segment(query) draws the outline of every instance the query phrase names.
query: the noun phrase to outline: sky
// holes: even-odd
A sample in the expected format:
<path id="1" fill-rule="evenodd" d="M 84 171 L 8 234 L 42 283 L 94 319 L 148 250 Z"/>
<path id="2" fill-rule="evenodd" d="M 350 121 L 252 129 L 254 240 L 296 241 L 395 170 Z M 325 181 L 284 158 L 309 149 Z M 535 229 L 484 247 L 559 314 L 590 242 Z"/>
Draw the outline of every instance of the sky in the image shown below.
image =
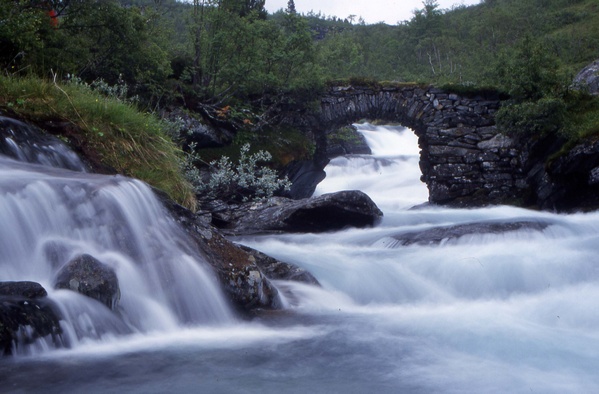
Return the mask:
<path id="1" fill-rule="evenodd" d="M 316 13 L 320 12 L 327 16 L 336 16 L 341 18 L 345 18 L 351 15 L 361 16 L 368 24 L 374 23 L 383 22 L 393 25 L 399 22 L 411 19 L 413 10 L 423 8 L 422 0 L 294 0 L 296 9 L 300 13 L 306 13 L 313 11 Z M 447 9 L 452 7 L 452 5 L 471 5 L 480 3 L 480 0 L 437 0 L 441 9 Z M 266 0 L 266 9 L 272 13 L 287 7 L 287 0 Z"/>

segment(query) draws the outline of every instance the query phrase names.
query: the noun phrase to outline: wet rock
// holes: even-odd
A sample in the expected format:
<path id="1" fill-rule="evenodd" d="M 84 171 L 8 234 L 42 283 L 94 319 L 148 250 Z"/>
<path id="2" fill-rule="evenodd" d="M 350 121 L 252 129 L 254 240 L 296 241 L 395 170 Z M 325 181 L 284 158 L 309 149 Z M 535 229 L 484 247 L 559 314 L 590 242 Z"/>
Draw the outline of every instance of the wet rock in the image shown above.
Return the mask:
<path id="1" fill-rule="evenodd" d="M 181 138 L 186 140 L 186 144 L 196 143 L 197 148 L 207 148 L 222 147 L 231 143 L 234 137 L 234 133 L 226 129 L 207 124 L 204 120 L 199 117 L 195 117 L 181 110 L 176 110 L 169 114 L 168 118 L 179 125 L 181 129 Z"/>
<path id="2" fill-rule="evenodd" d="M 36 127 L 11 118 L 0 116 L 0 154 L 6 155 L 19 161 L 38 164 L 84 172 L 87 168 L 77 155 L 59 139 L 51 135 Z"/>
<path id="3" fill-rule="evenodd" d="M 60 318 L 56 307 L 46 296 L 46 291 L 40 284 L 33 282 L 0 282 L 0 353 L 7 355 L 12 354 L 14 349 L 20 346 L 31 343 L 41 338 L 48 337 L 58 346 L 61 342 L 62 330 L 59 323 Z"/>
<path id="4" fill-rule="evenodd" d="M 88 297 L 95 299 L 114 311 L 120 298 L 120 290 L 117 276 L 113 269 L 88 254 L 83 254 L 68 262 L 58 273 L 55 280 L 55 288 L 72 290 Z"/>
<path id="5" fill-rule="evenodd" d="M 200 233 L 194 237 L 202 253 L 218 275 L 223 288 L 234 306 L 243 311 L 249 311 L 256 308 L 279 309 L 281 305 L 277 289 L 271 283 L 256 264 L 255 258 L 250 254 L 235 245 L 216 232 L 212 232 L 209 239 Z"/>
<path id="6" fill-rule="evenodd" d="M 517 222 L 486 222 L 470 223 L 444 227 L 437 227 L 426 230 L 399 234 L 392 237 L 394 241 L 391 245 L 392 247 L 401 246 L 406 246 L 415 244 L 422 245 L 437 245 L 447 241 L 454 240 L 466 235 L 495 234 L 499 234 L 513 231 L 524 230 L 542 231 L 551 224 L 550 223 L 534 221 L 519 221 Z"/>
<path id="7" fill-rule="evenodd" d="M 327 155 L 330 159 L 340 156 L 352 154 L 372 154 L 372 152 L 366 141 L 364 135 L 357 131 L 356 126 L 347 126 L 327 134 Z"/>
<path id="8" fill-rule="evenodd" d="M 287 177 L 291 183 L 291 187 L 289 191 L 282 193 L 282 196 L 293 199 L 301 199 L 310 197 L 314 192 L 318 184 L 325 179 L 326 174 L 322 167 L 316 164 L 314 161 L 303 160 L 301 161 L 294 161 L 288 164 L 281 172 L 281 177 Z"/>
<path id="9" fill-rule="evenodd" d="M 286 280 L 300 282 L 315 285 L 320 285 L 317 279 L 309 272 L 292 264 L 286 263 L 273 258 L 254 249 L 245 246 L 241 246 L 242 249 L 251 255 L 259 268 L 270 280 Z"/>
<path id="10" fill-rule="evenodd" d="M 341 191 L 343 192 L 332 193 L 308 199 L 297 200 L 275 197 L 263 202 L 250 203 L 226 207 L 220 206 L 218 210 L 213 210 L 213 221 L 223 233 L 230 235 L 244 235 L 262 233 L 274 233 L 287 232 L 291 233 L 304 232 L 323 232 L 340 230 L 349 227 L 366 227 L 376 225 L 384 215 L 373 201 L 364 193 L 359 191 Z"/>
<path id="11" fill-rule="evenodd" d="M 0 296 L 17 296 L 25 298 L 33 299 L 42 298 L 47 296 L 47 292 L 38 282 L 23 281 L 17 282 L 0 282 Z"/>
<path id="12" fill-rule="evenodd" d="M 202 213 L 196 214 L 175 203 L 162 193 L 156 192 L 159 197 L 175 219 L 184 229 L 196 245 L 199 253 L 203 256 L 215 273 L 227 297 L 233 306 L 244 313 L 258 309 L 269 309 L 273 310 L 280 309 L 282 305 L 277 290 L 263 273 L 256 263 L 256 259 L 250 254 L 225 238 L 210 224 L 212 219 L 210 213 Z"/>

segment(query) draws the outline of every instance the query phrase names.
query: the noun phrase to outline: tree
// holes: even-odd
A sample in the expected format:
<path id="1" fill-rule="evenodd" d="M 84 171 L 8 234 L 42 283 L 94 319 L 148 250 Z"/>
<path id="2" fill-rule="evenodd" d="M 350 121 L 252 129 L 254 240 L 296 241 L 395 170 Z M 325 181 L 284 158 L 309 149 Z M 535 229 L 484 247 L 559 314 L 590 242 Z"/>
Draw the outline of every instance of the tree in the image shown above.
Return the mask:
<path id="1" fill-rule="evenodd" d="M 294 0 L 289 0 L 288 3 L 287 7 L 285 11 L 286 13 L 291 14 L 296 14 L 296 10 L 294 2 Z"/>

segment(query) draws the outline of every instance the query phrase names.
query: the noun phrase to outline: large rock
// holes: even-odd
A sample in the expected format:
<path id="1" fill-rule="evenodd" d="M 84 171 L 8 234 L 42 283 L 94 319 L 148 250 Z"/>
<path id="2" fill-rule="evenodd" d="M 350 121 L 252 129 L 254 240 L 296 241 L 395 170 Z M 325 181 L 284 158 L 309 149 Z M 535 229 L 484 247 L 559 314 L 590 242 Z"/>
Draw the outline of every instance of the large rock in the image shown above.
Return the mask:
<path id="1" fill-rule="evenodd" d="M 58 346 L 61 342 L 62 330 L 59 323 L 60 319 L 53 304 L 46 296 L 46 291 L 40 284 L 33 282 L 0 282 L 0 353 L 6 355 L 12 354 L 14 348 L 31 343 L 40 338 L 49 337 Z"/>
<path id="2" fill-rule="evenodd" d="M 209 264 L 213 267 L 219 278 L 223 288 L 234 306 L 243 311 L 249 311 L 255 309 L 278 309 L 282 306 L 277 290 L 256 264 L 255 258 L 220 235 L 216 231 L 206 230 L 193 234 L 199 248 Z"/>
<path id="3" fill-rule="evenodd" d="M 114 311 L 120 298 L 120 290 L 117 276 L 113 269 L 88 254 L 83 254 L 69 261 L 58 273 L 55 280 L 55 288 L 60 289 L 68 289 L 94 299 L 100 302 Z"/>
<path id="4" fill-rule="evenodd" d="M 599 59 L 593 62 L 580 71 L 578 75 L 574 79 L 574 87 L 576 88 L 583 89 L 589 93 L 593 95 L 599 95 Z"/>
<path id="5" fill-rule="evenodd" d="M 352 125 L 352 126 L 343 127 L 327 134 L 327 155 L 330 159 L 340 156 L 354 154 L 373 154 L 363 134 L 357 131 L 356 127 Z"/>
<path id="6" fill-rule="evenodd" d="M 549 223 L 534 221 L 519 221 L 515 222 L 483 222 L 469 223 L 452 226 L 436 227 L 421 231 L 401 233 L 392 237 L 393 239 L 389 246 L 391 247 L 404 246 L 415 244 L 422 245 L 437 245 L 443 242 L 454 240 L 467 235 L 496 234 L 522 230 L 541 231 L 547 227 Z"/>
<path id="7" fill-rule="evenodd" d="M 599 208 L 599 142 L 588 141 L 574 147 L 568 153 L 557 158 L 544 168 L 545 172 L 541 172 L 540 182 L 537 186 L 538 205 L 544 209 L 567 211 Z"/>
<path id="8" fill-rule="evenodd" d="M 25 298 L 33 299 L 42 298 L 47 296 L 47 292 L 38 282 L 23 281 L 17 282 L 0 282 L 0 296 L 17 296 Z"/>
<path id="9" fill-rule="evenodd" d="M 201 117 L 193 116 L 186 112 L 181 110 L 176 110 L 168 115 L 168 118 L 179 125 L 181 134 L 180 137 L 185 140 L 187 144 L 195 143 L 198 148 L 207 148 L 222 147 L 231 143 L 234 137 L 234 133 L 225 128 L 207 124 Z"/>
<path id="10" fill-rule="evenodd" d="M 325 179 L 326 175 L 325 171 L 323 170 L 324 166 L 319 165 L 313 161 L 305 160 L 294 161 L 285 166 L 280 175 L 282 177 L 287 177 L 291 183 L 290 190 L 283 192 L 282 195 L 292 199 L 301 199 L 310 197 L 314 192 L 318 184 Z"/>
<path id="11" fill-rule="evenodd" d="M 315 285 L 320 285 L 317 279 L 309 272 L 292 264 L 286 263 L 276 259 L 256 250 L 245 246 L 241 246 L 242 249 L 251 255 L 259 268 L 269 279 L 276 280 L 284 280 L 300 282 Z"/>
<path id="12" fill-rule="evenodd" d="M 358 191 L 344 191 L 322 195 L 318 197 L 300 200 L 292 200 L 284 198 L 276 197 L 260 202 L 231 206 L 224 204 L 212 206 L 213 222 L 224 233 L 230 235 L 243 235 L 263 233 L 274 233 L 323 232 L 340 230 L 349 227 L 366 227 L 375 225 L 382 218 L 383 214 L 373 201 L 365 193 Z"/>
<path id="13" fill-rule="evenodd" d="M 278 309 L 282 306 L 277 289 L 262 272 L 256 263 L 256 259 L 252 255 L 226 239 L 210 224 L 212 217 L 208 214 L 196 214 L 175 203 L 162 193 L 156 190 L 157 195 L 175 219 L 185 230 L 216 274 L 226 295 L 234 307 L 243 312 L 247 312 L 257 309 Z"/>

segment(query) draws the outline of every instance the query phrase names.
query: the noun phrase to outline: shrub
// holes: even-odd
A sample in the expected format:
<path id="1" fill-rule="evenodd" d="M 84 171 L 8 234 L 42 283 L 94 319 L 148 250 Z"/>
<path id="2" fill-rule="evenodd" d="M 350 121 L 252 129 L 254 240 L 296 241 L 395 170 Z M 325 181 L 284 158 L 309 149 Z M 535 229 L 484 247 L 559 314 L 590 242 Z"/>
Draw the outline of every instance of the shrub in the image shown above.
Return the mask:
<path id="1" fill-rule="evenodd" d="M 272 158 L 269 152 L 261 150 L 249 155 L 250 144 L 244 144 L 240 150 L 240 158 L 236 164 L 231 161 L 228 156 L 223 156 L 218 160 L 210 161 L 210 176 L 207 182 L 203 180 L 197 167 L 193 166 L 192 162 L 198 159 L 197 154 L 191 154 L 185 164 L 186 173 L 189 181 L 194 185 L 199 199 L 218 199 L 228 202 L 242 202 L 259 200 L 272 197 L 275 191 L 282 189 L 288 191 L 292 183 L 286 178 L 279 178 L 276 171 L 262 164 L 269 162 Z"/>
<path id="2" fill-rule="evenodd" d="M 499 129 L 505 132 L 510 132 L 534 134 L 541 134 L 554 133 L 560 131 L 565 124 L 567 115 L 567 108 L 565 103 L 562 99 L 554 98 L 544 98 L 537 101 L 528 101 L 521 103 L 516 103 L 502 107 L 498 112 L 496 116 L 496 121 Z"/>

